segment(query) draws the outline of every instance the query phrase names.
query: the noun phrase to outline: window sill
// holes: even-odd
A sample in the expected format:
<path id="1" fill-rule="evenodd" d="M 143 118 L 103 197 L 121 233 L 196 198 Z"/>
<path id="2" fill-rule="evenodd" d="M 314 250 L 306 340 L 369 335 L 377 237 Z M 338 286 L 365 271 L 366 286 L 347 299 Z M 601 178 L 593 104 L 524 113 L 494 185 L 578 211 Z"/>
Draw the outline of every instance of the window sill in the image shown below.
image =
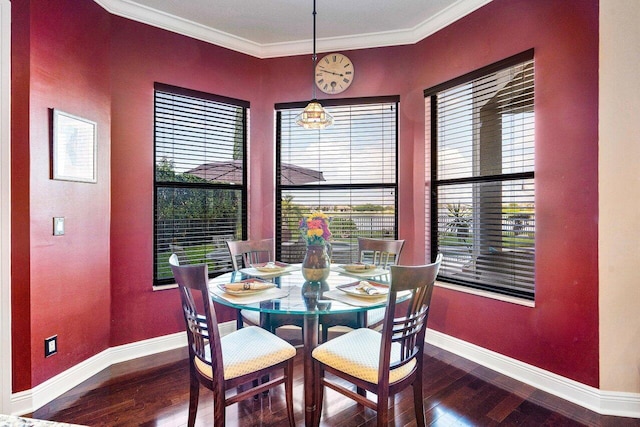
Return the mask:
<path id="1" fill-rule="evenodd" d="M 175 284 L 170 284 L 153 286 L 153 291 L 160 291 L 170 289 L 174 289 L 178 287 L 178 285 L 174 283 Z"/>
<path id="2" fill-rule="evenodd" d="M 435 285 L 438 287 L 444 288 L 477 296 L 510 303 L 533 308 L 535 307 L 535 301 L 504 295 L 482 290 L 470 288 L 465 286 L 448 283 L 444 282 L 436 281 Z"/>

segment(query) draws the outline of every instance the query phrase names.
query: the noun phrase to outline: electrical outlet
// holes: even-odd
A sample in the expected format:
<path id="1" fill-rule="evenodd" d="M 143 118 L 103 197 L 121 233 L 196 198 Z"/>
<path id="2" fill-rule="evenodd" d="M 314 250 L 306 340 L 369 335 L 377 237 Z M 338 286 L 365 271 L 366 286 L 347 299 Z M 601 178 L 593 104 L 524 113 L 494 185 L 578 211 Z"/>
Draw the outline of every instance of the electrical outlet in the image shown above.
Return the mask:
<path id="1" fill-rule="evenodd" d="M 48 357 L 53 355 L 57 353 L 57 335 L 55 335 L 48 338 L 46 338 L 44 342 L 45 346 L 45 357 Z"/>

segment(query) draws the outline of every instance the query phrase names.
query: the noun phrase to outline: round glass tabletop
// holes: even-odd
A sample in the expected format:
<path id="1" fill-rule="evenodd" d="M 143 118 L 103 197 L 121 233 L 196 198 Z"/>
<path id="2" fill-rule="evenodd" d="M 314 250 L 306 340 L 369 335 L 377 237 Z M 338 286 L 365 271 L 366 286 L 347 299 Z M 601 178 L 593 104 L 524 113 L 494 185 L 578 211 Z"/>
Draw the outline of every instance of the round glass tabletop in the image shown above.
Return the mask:
<path id="1" fill-rule="evenodd" d="M 210 294 L 214 302 L 239 309 L 259 311 L 266 313 L 277 313 L 307 315 L 354 312 L 359 312 L 386 306 L 388 285 L 391 276 L 386 272 L 372 277 L 360 277 L 343 273 L 337 268 L 333 268 L 327 280 L 321 284 L 305 282 L 300 269 L 294 267 L 278 275 L 263 275 L 257 273 L 260 278 L 250 274 L 254 269 L 243 269 L 237 272 L 226 273 L 209 280 Z"/>

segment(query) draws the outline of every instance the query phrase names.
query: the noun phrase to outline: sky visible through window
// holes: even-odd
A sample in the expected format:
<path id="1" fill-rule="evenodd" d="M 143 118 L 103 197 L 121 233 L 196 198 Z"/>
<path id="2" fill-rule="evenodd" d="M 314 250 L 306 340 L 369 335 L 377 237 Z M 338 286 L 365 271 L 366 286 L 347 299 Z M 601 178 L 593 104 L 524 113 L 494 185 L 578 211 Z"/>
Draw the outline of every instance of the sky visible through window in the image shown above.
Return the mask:
<path id="1" fill-rule="evenodd" d="M 300 109 L 284 110 L 281 123 L 282 140 L 287 142 L 281 149 L 281 163 L 301 166 L 322 172 L 325 181 L 309 183 L 323 185 L 345 185 L 394 183 L 396 179 L 396 103 L 381 103 L 350 106 L 325 107 L 334 117 L 334 125 L 321 131 L 304 129 L 297 125 L 293 119 Z M 394 199 L 394 193 L 382 194 L 378 191 L 365 192 L 358 191 L 357 204 L 371 203 L 383 205 Z M 353 204 L 353 198 L 351 192 L 323 190 L 323 198 L 338 204 Z"/>

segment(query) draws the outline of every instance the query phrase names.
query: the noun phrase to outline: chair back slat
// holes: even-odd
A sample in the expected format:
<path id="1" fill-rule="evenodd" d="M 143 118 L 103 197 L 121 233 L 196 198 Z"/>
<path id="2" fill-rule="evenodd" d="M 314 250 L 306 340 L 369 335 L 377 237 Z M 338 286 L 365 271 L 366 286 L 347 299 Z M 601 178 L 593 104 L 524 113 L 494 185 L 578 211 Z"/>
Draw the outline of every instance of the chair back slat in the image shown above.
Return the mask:
<path id="1" fill-rule="evenodd" d="M 397 265 L 399 261 L 401 251 L 404 244 L 404 240 L 395 240 L 363 238 L 361 238 L 358 238 L 359 262 L 372 264 L 386 269 L 393 265 Z"/>
<path id="2" fill-rule="evenodd" d="M 418 342 L 421 331 L 426 324 L 428 313 L 428 307 L 423 305 L 419 311 L 410 315 L 410 317 L 394 318 L 391 341 L 400 345 L 401 359 L 396 362 L 391 362 L 391 369 L 402 365 L 409 362 L 418 352 L 420 347 Z"/>
<path id="3" fill-rule="evenodd" d="M 415 359 L 421 370 L 422 356 L 430 302 L 434 284 L 440 265 L 443 256 L 439 255 L 434 263 L 422 266 L 391 266 L 391 281 L 389 294 L 382 332 L 382 341 L 380 357 L 379 382 L 388 383 L 390 370 L 404 365 Z M 396 307 L 396 299 L 399 292 L 410 292 L 411 296 L 402 306 L 406 305 L 406 311 Z M 397 359 L 391 360 L 391 353 L 392 345 L 397 345 L 400 349 Z"/>
<path id="4" fill-rule="evenodd" d="M 207 323 L 202 321 L 201 317 L 195 312 L 183 305 L 183 312 L 185 316 L 189 339 L 194 354 L 204 361 L 206 360 L 207 352 L 207 348 L 210 338 Z"/>
<path id="5" fill-rule="evenodd" d="M 274 239 L 270 238 L 268 239 L 236 241 L 227 241 L 227 246 L 231 257 L 234 270 L 237 271 L 241 268 L 248 267 L 252 264 L 263 262 L 275 261 L 274 248 Z M 240 257 L 241 263 L 237 262 Z"/>

